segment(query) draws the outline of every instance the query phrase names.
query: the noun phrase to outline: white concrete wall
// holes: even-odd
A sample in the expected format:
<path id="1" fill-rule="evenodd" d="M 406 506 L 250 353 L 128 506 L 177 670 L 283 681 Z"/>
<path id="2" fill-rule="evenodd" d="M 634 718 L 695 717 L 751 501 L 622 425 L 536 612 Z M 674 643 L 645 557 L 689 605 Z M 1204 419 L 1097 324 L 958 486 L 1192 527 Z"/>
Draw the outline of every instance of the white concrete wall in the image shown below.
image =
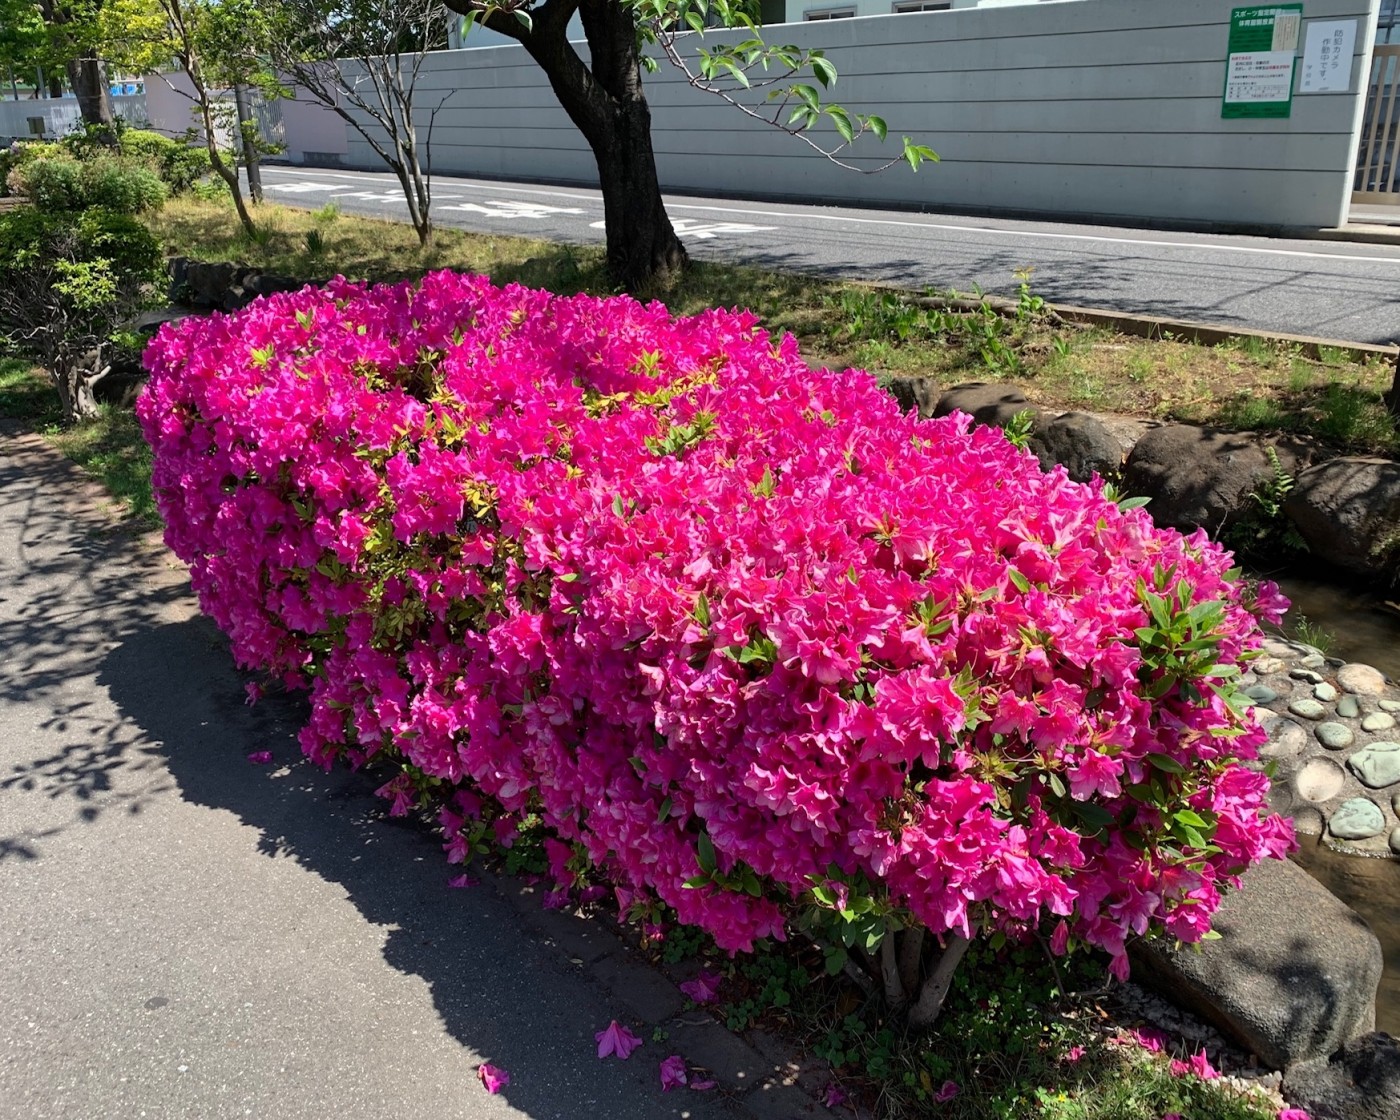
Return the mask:
<path id="1" fill-rule="evenodd" d="M 44 137 L 48 139 L 60 138 L 73 130 L 81 118 L 77 100 L 71 97 L 54 99 L 43 98 L 0 101 L 0 141 L 32 138 L 27 118 L 40 117 L 44 119 Z M 129 96 L 117 96 L 112 99 L 115 113 L 133 124 L 142 124 L 146 119 L 146 99 L 140 94 Z"/>
<path id="2" fill-rule="evenodd" d="M 1379 0 L 1305 0 L 1303 41 L 1309 19 L 1355 18 L 1359 26 L 1349 94 L 1295 95 L 1290 119 L 1221 119 L 1231 0 L 1055 0 L 1016 6 L 792 24 L 768 29 L 768 39 L 825 48 L 841 74 L 834 98 L 852 110 L 884 115 L 892 136 L 911 134 L 938 151 L 943 160 L 914 174 L 899 166 L 879 175 L 859 175 L 834 167 L 791 138 L 747 120 L 717 100 L 692 90 L 668 66 L 647 80 L 660 176 L 668 190 L 1157 222 L 1286 227 L 1334 226 L 1345 220 L 1361 105 L 1360 76 L 1371 46 Z M 450 93 L 436 123 L 431 164 L 440 172 L 595 183 L 592 154 L 557 104 L 540 70 L 518 46 L 435 53 L 422 68 L 418 98 L 422 113 Z M 343 165 L 375 168 L 373 152 L 351 131 Z M 863 140 L 852 161 L 869 168 L 898 149 Z M 289 148 L 328 152 L 316 136 L 291 138 Z"/>

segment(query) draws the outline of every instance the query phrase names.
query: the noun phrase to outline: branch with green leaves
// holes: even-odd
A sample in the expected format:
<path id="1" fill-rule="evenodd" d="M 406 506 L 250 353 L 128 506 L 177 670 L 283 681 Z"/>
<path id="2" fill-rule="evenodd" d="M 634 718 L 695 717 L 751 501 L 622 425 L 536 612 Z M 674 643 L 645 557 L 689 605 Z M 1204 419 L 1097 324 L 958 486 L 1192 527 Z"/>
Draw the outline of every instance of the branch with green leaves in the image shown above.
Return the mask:
<path id="1" fill-rule="evenodd" d="M 823 92 L 835 86 L 837 69 L 822 49 L 767 44 L 762 38 L 749 0 L 630 0 L 637 12 L 639 33 L 644 41 L 655 44 L 691 87 L 719 98 L 750 118 L 795 137 L 835 165 L 865 174 L 876 174 L 903 161 L 916 171 L 924 161 L 937 161 L 936 152 L 904 135 L 901 153 L 876 167 L 856 166 L 842 156 L 867 133 L 884 142 L 889 126 L 880 115 L 855 113 L 838 104 L 824 100 Z M 697 48 L 693 61 L 681 47 L 682 38 L 693 35 L 701 39 L 715 27 L 744 29 L 750 36 L 737 43 Z M 832 125 L 840 143 L 825 143 L 813 133 L 822 122 Z M 763 108 L 756 108 L 740 98 L 752 93 L 763 93 Z M 654 71 L 657 62 L 649 57 L 643 60 Z"/>

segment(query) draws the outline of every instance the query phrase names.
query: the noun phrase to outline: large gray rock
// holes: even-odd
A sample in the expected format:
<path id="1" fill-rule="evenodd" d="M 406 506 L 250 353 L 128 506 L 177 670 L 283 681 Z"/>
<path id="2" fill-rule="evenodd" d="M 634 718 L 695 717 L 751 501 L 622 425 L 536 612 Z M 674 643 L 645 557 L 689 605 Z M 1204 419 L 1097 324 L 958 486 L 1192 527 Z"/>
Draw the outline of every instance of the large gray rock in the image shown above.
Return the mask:
<path id="1" fill-rule="evenodd" d="M 1071 479 L 1077 482 L 1087 482 L 1096 475 L 1107 478 L 1116 478 L 1122 467 L 1123 459 L 1122 445 L 1103 423 L 1086 413 L 1068 412 L 1047 423 L 1038 424 L 1029 442 L 1029 448 L 1038 458 L 1043 469 L 1048 470 L 1056 464 L 1064 465 Z"/>
<path id="2" fill-rule="evenodd" d="M 1227 895 L 1213 923 L 1222 938 L 1204 944 L 1198 952 L 1190 947 L 1176 950 L 1166 941 L 1142 942 L 1134 950 L 1136 976 L 1209 1021 L 1272 1066 L 1285 1069 L 1296 1063 L 1329 1057 L 1350 1040 L 1374 1029 L 1376 996 L 1382 969 L 1381 946 L 1363 919 L 1292 862 L 1265 860 L 1245 874 L 1242 889 Z"/>
<path id="3" fill-rule="evenodd" d="M 1149 510 L 1157 524 L 1187 531 L 1202 527 L 1215 536 L 1258 508 L 1251 495 L 1277 477 L 1267 449 L 1273 447 L 1283 471 L 1295 475 L 1307 462 L 1311 452 L 1303 443 L 1276 442 L 1246 433 L 1232 433 L 1186 425 L 1169 425 L 1147 431 L 1132 449 L 1124 469 L 1123 488 L 1127 493 L 1151 498 Z"/>
<path id="4" fill-rule="evenodd" d="M 1385 459 L 1341 457 L 1302 470 L 1283 508 L 1315 555 L 1342 568 L 1367 575 L 1385 575 L 1400 567 L 1400 463 Z"/>
<path id="5" fill-rule="evenodd" d="M 968 383 L 948 389 L 939 399 L 933 411 L 935 417 L 945 416 L 955 411 L 965 412 L 971 415 L 975 426 L 1005 427 L 1016 414 L 1029 409 L 1035 414 L 1038 426 L 1040 413 L 1015 386 L 1002 383 Z"/>
<path id="6" fill-rule="evenodd" d="M 1307 1110 L 1315 1120 L 1397 1120 L 1400 1116 L 1400 1043 L 1385 1033 L 1375 1032 L 1350 1041 L 1336 1054 L 1329 1058 L 1299 1064 L 1288 1070 L 1282 1088 L 1289 1101 Z"/>
<path id="7" fill-rule="evenodd" d="M 198 310 L 238 310 L 259 296 L 280 292 L 299 290 L 307 281 L 264 273 L 252 267 L 226 262 L 206 262 L 177 256 L 170 261 L 171 285 L 170 297 L 173 301 Z"/>
<path id="8" fill-rule="evenodd" d="M 903 411 L 916 413 L 920 418 L 926 418 L 932 415 L 938 399 L 938 382 L 935 378 L 916 376 L 897 376 L 888 379 L 885 383 L 885 388 L 896 400 Z"/>

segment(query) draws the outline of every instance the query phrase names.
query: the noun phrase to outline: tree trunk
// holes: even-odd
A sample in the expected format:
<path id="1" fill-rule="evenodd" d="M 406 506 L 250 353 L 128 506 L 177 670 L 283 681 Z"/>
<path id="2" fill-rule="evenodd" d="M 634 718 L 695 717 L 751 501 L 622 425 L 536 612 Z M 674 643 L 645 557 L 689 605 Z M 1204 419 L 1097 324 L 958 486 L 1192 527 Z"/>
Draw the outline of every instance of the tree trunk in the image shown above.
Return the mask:
<path id="1" fill-rule="evenodd" d="M 636 25 L 630 8 L 613 0 L 582 0 L 577 7 L 589 45 L 591 61 L 587 68 L 567 41 L 567 24 L 572 6 L 538 8 L 531 33 L 517 36 L 548 77 L 558 100 L 594 151 L 604 201 L 608 275 L 612 282 L 631 292 L 667 286 L 685 267 L 689 258 L 671 224 L 662 199 L 650 134 L 651 120 L 642 85 Z"/>
<path id="2" fill-rule="evenodd" d="M 252 112 L 246 87 L 236 83 L 233 88 L 238 129 L 251 200 L 259 206 L 263 201 L 263 191 L 260 173 L 260 158 L 258 148 L 257 125 Z"/>
<path id="3" fill-rule="evenodd" d="M 100 141 L 113 147 L 116 143 L 113 109 L 103 64 L 94 51 L 89 50 L 79 57 L 69 61 L 67 68 L 69 83 L 75 94 L 84 123 L 94 128 Z"/>
<path id="4" fill-rule="evenodd" d="M 956 969 L 970 946 L 970 940 L 958 934 L 950 933 L 948 942 L 933 972 L 925 982 L 917 1000 L 909 1013 L 909 1024 L 918 1030 L 931 1027 L 938 1017 L 951 985 Z"/>
<path id="5" fill-rule="evenodd" d="M 631 292 L 668 287 L 684 269 L 689 257 L 671 225 L 660 190 L 650 132 L 651 126 L 649 108 L 639 91 L 637 98 L 619 103 L 615 110 L 614 143 L 594 148 L 604 203 L 608 274 L 611 280 Z"/>
<path id="6" fill-rule="evenodd" d="M 1391 415 L 1400 420 L 1400 355 L 1397 356 L 1394 363 L 1395 368 L 1391 387 L 1384 396 L 1383 399 Z"/>

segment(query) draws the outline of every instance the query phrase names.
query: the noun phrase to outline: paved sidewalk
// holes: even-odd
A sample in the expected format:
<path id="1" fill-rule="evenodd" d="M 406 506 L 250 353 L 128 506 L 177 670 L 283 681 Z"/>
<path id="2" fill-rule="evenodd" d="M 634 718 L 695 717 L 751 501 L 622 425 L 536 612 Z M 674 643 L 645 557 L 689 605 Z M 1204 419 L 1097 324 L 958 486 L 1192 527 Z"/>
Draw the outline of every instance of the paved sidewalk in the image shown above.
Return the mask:
<path id="1" fill-rule="evenodd" d="M 300 716 L 293 700 L 243 706 L 242 683 L 212 625 L 197 617 L 186 583 L 168 554 L 115 528 L 94 487 L 35 438 L 0 435 L 0 1119 L 81 1120 L 259 1117 L 269 1120 L 402 1120 L 513 1117 L 607 1120 L 800 1115 L 804 1098 L 792 1087 L 737 1094 L 765 1074 L 743 1066 L 755 1053 L 711 1024 L 678 1019 L 674 988 L 624 958 L 606 932 L 561 925 L 489 886 L 446 890 L 449 868 L 425 831 L 385 819 L 369 778 L 304 766 L 293 737 Z M 727 1070 L 728 1091 L 660 1093 L 657 1066 L 689 1028 Z M 631 1024 L 648 1042 L 626 1062 L 597 1060 L 593 1035 L 614 1017 Z M 482 1060 L 504 1067 L 514 1080 L 498 1097 L 486 1095 L 474 1073 Z M 251 765 L 244 756 L 264 748 L 277 757 L 270 768 Z M 671 1037 L 652 1042 L 647 1009 Z"/>

